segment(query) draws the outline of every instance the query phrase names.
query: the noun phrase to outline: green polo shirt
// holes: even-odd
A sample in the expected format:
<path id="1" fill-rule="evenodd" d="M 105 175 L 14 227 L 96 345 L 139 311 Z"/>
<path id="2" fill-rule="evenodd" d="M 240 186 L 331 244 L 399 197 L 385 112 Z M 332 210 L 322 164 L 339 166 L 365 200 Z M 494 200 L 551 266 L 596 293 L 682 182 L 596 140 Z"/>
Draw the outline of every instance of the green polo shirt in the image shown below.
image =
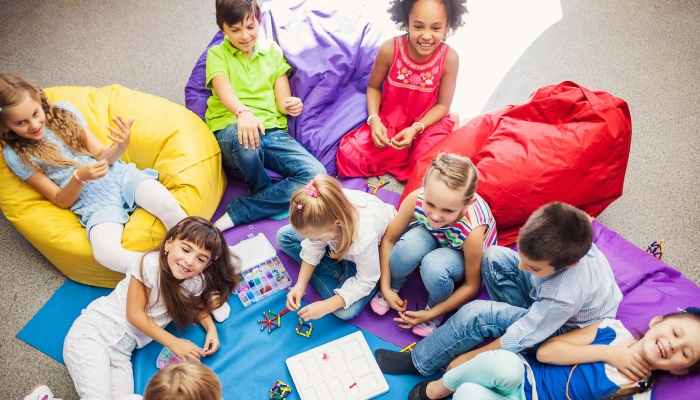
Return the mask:
<path id="1" fill-rule="evenodd" d="M 206 87 L 212 90 L 212 95 L 207 101 L 206 121 L 210 130 L 214 132 L 225 128 L 229 125 L 237 122 L 235 115 L 226 109 L 212 87 L 212 79 L 216 76 L 223 75 L 228 77 L 236 97 L 247 107 L 253 110 L 255 117 L 262 123 L 265 128 L 276 128 L 287 129 L 287 117 L 278 110 L 274 90 L 274 83 L 276 79 L 288 72 L 291 68 L 287 62 L 279 45 L 271 41 L 257 40 L 250 60 L 225 37 L 222 43 L 214 46 L 208 50 L 206 65 Z"/>

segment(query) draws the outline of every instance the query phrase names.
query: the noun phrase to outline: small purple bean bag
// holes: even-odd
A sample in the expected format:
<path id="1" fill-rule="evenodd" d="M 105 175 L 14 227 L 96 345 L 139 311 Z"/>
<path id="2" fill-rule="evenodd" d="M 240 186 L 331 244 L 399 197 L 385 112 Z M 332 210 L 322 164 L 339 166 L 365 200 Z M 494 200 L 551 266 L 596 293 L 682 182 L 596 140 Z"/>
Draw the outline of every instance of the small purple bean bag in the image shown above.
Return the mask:
<path id="1" fill-rule="evenodd" d="M 281 47 L 292 69 L 290 76 L 292 95 L 301 98 L 305 108 L 299 117 L 288 119 L 288 132 L 325 166 L 329 174 L 336 175 L 335 156 L 341 137 L 367 119 L 366 102 L 366 90 L 375 55 L 383 38 L 381 30 L 372 24 L 364 8 L 343 0 L 289 0 L 264 3 L 259 38 L 275 40 Z M 205 120 L 206 102 L 212 92 L 205 87 L 206 49 L 197 62 L 185 89 L 186 107 Z M 217 32 L 207 49 L 223 40 L 222 32 Z"/>

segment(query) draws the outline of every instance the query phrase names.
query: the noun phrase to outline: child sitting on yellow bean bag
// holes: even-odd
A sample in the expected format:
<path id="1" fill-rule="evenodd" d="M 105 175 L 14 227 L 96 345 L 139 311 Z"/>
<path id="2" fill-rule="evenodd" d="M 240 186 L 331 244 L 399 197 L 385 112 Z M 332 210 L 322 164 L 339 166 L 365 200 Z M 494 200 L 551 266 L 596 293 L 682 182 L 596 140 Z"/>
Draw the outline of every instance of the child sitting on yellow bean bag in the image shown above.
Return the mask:
<path id="1" fill-rule="evenodd" d="M 220 150 L 205 124 L 199 118 L 183 107 L 157 97 L 114 85 L 98 89 L 87 87 L 60 87 L 43 90 L 52 103 L 64 101 L 73 105 L 86 121 L 89 128 L 104 145 L 112 142 L 106 136 L 115 134 L 106 127 L 111 126 L 118 133 L 122 128 L 112 119 L 118 116 L 136 119 L 131 128 L 130 143 L 119 160 L 127 164 L 133 163 L 141 173 L 155 175 L 149 168 L 158 171 L 158 180 L 170 193 L 187 215 L 194 215 L 210 218 L 218 205 L 227 183 L 221 168 Z M 0 158 L 0 206 L 6 216 L 24 236 L 69 278 L 85 284 L 112 288 L 123 278 L 123 274 L 109 270 L 96 261 L 85 229 L 74 212 L 59 207 L 13 173 L 4 158 Z M 121 245 L 126 250 L 140 252 L 154 248 L 164 237 L 166 229 L 159 219 L 140 208 L 133 212 L 125 226 Z"/>

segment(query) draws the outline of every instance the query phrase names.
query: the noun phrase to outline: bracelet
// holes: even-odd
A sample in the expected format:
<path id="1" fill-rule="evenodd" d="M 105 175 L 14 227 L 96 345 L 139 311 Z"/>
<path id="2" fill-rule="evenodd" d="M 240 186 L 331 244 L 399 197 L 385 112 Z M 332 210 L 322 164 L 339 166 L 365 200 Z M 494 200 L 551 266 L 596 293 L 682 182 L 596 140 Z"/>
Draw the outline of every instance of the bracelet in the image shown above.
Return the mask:
<path id="1" fill-rule="evenodd" d="M 417 132 L 417 134 L 422 134 L 425 129 L 425 125 L 420 122 L 415 122 L 411 125 L 412 127 L 416 124 L 422 125 L 421 126 L 422 128 L 420 132 Z"/>
<path id="2" fill-rule="evenodd" d="M 251 109 L 247 108 L 244 108 L 236 112 L 235 117 L 238 118 L 241 113 L 244 112 L 249 112 L 254 115 L 254 113 Z"/>
<path id="3" fill-rule="evenodd" d="M 80 179 L 77 175 L 77 169 L 73 172 L 73 176 L 81 183 L 86 184 L 90 183 L 90 181 L 84 181 Z"/>
<path id="4" fill-rule="evenodd" d="M 367 123 L 369 126 L 370 119 L 373 117 L 377 117 L 380 121 L 381 123 L 381 119 L 377 114 L 374 114 L 370 115 L 367 119 Z"/>

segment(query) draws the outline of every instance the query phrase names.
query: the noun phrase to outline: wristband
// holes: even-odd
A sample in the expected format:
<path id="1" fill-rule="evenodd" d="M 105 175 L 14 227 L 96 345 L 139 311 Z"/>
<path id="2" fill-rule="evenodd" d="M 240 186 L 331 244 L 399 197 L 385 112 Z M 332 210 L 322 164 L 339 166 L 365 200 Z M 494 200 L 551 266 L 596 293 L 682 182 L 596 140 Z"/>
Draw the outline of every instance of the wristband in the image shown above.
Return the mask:
<path id="1" fill-rule="evenodd" d="M 420 122 L 415 122 L 412 124 L 412 128 L 415 124 L 419 124 L 422 128 L 420 132 L 417 132 L 417 134 L 422 134 L 425 129 L 425 125 Z"/>
<path id="2" fill-rule="evenodd" d="M 84 181 L 80 179 L 77 175 L 77 168 L 73 173 L 73 175 L 80 183 L 87 184 L 90 182 L 88 181 Z"/>
<path id="3" fill-rule="evenodd" d="M 377 114 L 374 114 L 370 115 L 367 119 L 367 123 L 369 126 L 370 119 L 373 117 L 377 117 L 380 121 L 381 123 L 381 119 L 380 119 Z"/>
<path id="4" fill-rule="evenodd" d="M 244 108 L 236 112 L 235 116 L 238 120 L 239 115 L 244 112 L 249 112 L 254 115 L 254 113 L 251 109 L 247 108 Z"/>

